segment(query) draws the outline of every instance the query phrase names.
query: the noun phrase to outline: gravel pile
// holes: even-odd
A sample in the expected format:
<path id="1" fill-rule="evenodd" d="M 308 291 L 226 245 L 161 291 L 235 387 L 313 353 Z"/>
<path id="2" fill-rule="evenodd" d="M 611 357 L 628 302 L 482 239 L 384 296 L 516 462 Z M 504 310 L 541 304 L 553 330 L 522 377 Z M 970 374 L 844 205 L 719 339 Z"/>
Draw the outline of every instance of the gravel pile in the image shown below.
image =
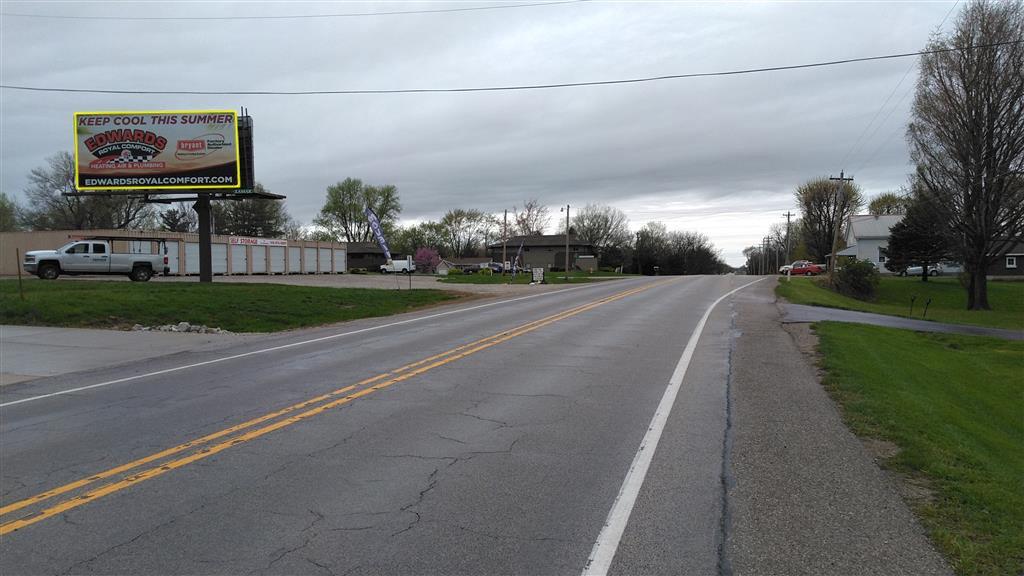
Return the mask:
<path id="1" fill-rule="evenodd" d="M 218 328 L 211 328 L 204 325 L 192 325 L 187 322 L 180 322 L 176 324 L 170 324 L 158 326 L 145 326 L 138 324 L 134 325 L 132 331 L 150 331 L 191 333 L 208 334 L 232 334 L 229 331 Z"/>

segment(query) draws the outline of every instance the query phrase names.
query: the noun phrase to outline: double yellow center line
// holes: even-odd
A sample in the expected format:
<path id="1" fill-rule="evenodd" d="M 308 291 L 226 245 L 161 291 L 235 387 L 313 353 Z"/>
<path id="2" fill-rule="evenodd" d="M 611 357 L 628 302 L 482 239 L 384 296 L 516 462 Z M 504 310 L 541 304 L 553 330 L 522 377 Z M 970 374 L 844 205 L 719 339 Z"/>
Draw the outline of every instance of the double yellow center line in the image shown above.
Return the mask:
<path id="1" fill-rule="evenodd" d="M 23 516 L 0 524 L 0 535 L 4 535 L 73 509 L 103 497 L 214 455 L 227 449 L 292 425 L 385 388 L 543 327 L 603 305 L 647 290 L 664 282 L 660 282 L 623 291 L 431 356 L 324 394 L 155 453 L 16 502 L 0 507 L 0 516 L 4 516 L 61 495 L 65 495 L 103 480 L 115 477 L 149 464 L 164 461 L 157 465 L 129 475 Z M 184 456 L 166 461 L 168 457 L 187 452 L 191 449 L 197 449 Z"/>

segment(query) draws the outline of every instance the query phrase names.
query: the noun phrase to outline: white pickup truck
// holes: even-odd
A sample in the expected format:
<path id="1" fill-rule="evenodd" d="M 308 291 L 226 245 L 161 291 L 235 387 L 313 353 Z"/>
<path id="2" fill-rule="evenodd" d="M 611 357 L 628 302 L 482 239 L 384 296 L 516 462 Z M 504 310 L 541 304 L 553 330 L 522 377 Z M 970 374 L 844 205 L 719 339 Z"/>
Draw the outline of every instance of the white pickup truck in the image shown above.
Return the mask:
<path id="1" fill-rule="evenodd" d="M 62 274 L 98 274 L 127 275 L 133 281 L 147 281 L 158 272 L 169 274 L 168 257 L 164 254 L 128 253 L 112 253 L 110 241 L 95 239 L 73 241 L 55 250 L 39 250 L 26 252 L 23 261 L 23 267 L 26 272 L 37 275 L 42 279 L 56 279 Z M 165 245 L 161 242 L 162 251 L 166 250 Z"/>

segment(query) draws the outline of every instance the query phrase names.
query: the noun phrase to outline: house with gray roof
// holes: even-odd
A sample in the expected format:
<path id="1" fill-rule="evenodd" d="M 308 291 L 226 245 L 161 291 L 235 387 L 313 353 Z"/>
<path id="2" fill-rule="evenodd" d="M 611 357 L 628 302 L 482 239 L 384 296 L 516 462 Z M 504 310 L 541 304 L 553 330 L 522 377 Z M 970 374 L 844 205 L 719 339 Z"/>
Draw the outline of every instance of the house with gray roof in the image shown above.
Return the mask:
<path id="1" fill-rule="evenodd" d="M 566 245 L 566 236 L 563 234 L 549 235 L 516 236 L 508 239 L 505 245 L 508 262 L 514 261 L 521 245 L 522 251 L 520 258 L 522 267 L 527 269 L 538 268 L 561 270 L 565 267 Z M 594 247 L 591 243 L 579 240 L 576 235 L 570 233 L 568 240 L 570 268 L 577 267 L 579 257 L 596 255 Z M 488 252 L 493 260 L 500 262 L 502 259 L 502 242 L 498 242 L 488 245 Z"/>
<path id="2" fill-rule="evenodd" d="M 883 252 L 887 248 L 891 228 L 903 219 L 903 215 L 866 215 L 852 215 L 847 222 L 845 239 L 847 247 L 837 253 L 837 257 L 853 257 L 859 260 L 868 260 L 876 264 L 880 272 L 885 273 L 889 271 L 885 268 L 886 257 Z"/>

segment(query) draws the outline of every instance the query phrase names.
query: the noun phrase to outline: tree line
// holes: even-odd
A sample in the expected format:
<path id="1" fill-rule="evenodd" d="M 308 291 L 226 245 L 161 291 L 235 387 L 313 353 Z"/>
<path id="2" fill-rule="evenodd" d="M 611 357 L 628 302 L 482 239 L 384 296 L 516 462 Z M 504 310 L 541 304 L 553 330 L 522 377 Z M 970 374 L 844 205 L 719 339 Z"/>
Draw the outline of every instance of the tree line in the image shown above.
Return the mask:
<path id="1" fill-rule="evenodd" d="M 377 215 L 393 255 L 421 255 L 426 263 L 441 257 L 451 259 L 489 255 L 488 246 L 517 237 L 542 235 L 552 227 L 552 210 L 535 198 L 527 199 L 506 213 L 494 214 L 470 207 L 449 209 L 437 220 L 401 225 L 402 202 L 396 185 L 373 185 L 352 177 L 327 187 L 324 203 L 310 226 L 304 226 L 290 216 L 283 202 L 257 199 L 214 202 L 212 206 L 214 234 L 360 243 L 375 242 L 366 217 L 367 207 Z M 66 196 L 62 193 L 74 191 L 74 159 L 70 153 L 61 152 L 47 159 L 47 165 L 31 170 L 25 195 L 28 203 L 23 208 L 4 195 L 0 195 L 0 230 L 158 229 L 175 232 L 196 232 L 198 224 L 195 212 L 188 203 L 152 204 L 135 197 Z M 570 211 L 569 234 L 577 241 L 593 244 L 600 266 L 650 274 L 717 274 L 730 270 L 707 237 L 693 232 L 669 232 L 663 224 L 651 221 L 634 234 L 624 212 L 611 206 L 593 203 Z M 565 221 L 559 217 L 555 233 L 565 234 Z M 255 184 L 258 192 L 270 192 L 260 183 Z M 514 254 L 518 247 L 514 243 L 508 249 Z M 155 191 L 150 197 L 159 198 L 159 192 Z"/>
<path id="2" fill-rule="evenodd" d="M 495 214 L 472 208 L 456 208 L 448 210 L 437 220 L 403 226 L 398 223 L 402 207 L 397 189 L 391 185 L 380 186 L 365 184 L 361 180 L 349 178 L 328 188 L 326 201 L 315 220 L 314 239 L 353 242 L 369 242 L 373 240 L 365 214 L 366 207 L 372 209 L 380 221 L 392 253 L 415 255 L 418 262 L 437 257 L 452 259 L 489 255 L 488 246 L 517 237 L 543 235 L 553 220 L 550 208 L 533 197 L 514 207 L 509 213 Z M 593 245 L 600 266 L 650 274 L 717 274 L 730 270 L 706 236 L 688 232 L 668 232 L 664 225 L 656 222 L 648 223 L 636 235 L 630 231 L 628 218 L 621 210 L 604 204 L 589 204 L 570 213 L 569 234 L 577 240 Z M 565 234 L 565 222 L 559 218 L 556 234 Z M 513 255 L 517 249 L 514 241 L 507 248 Z"/>

